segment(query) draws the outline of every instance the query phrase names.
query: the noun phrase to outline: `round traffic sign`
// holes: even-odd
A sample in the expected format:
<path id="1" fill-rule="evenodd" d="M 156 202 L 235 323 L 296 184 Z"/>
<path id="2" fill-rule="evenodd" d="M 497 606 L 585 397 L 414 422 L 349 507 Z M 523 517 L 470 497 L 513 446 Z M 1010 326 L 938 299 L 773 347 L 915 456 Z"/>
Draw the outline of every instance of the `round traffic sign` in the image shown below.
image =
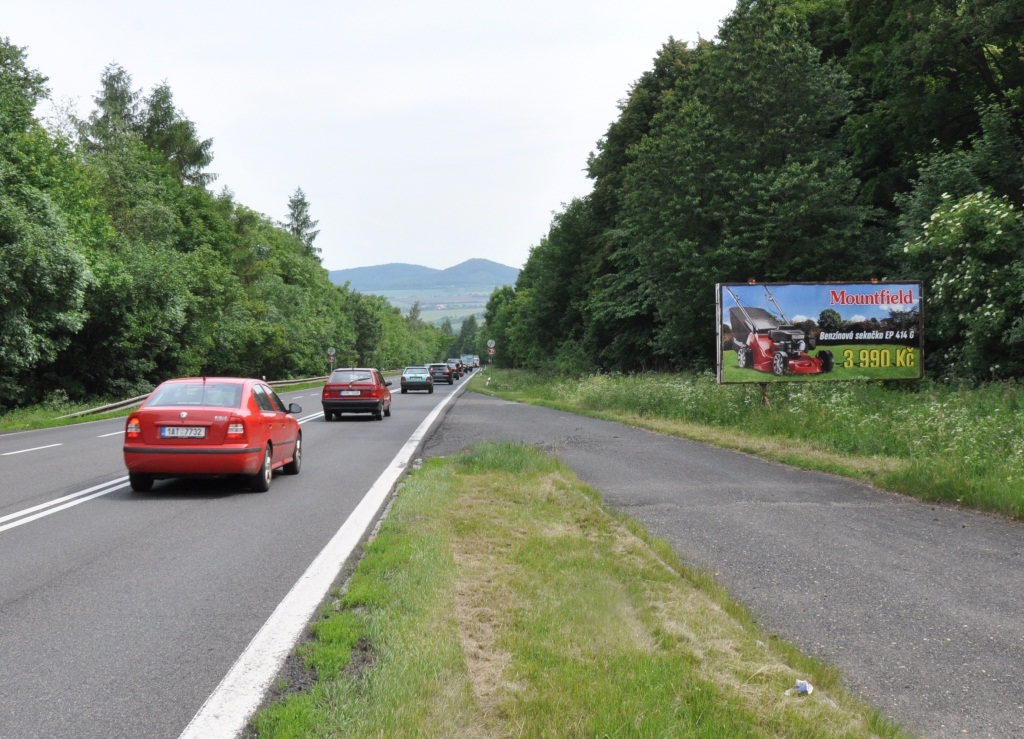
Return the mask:
<path id="1" fill-rule="evenodd" d="M 330 347 L 327 351 L 328 356 L 333 356 L 336 354 L 336 350 L 334 347 Z"/>
<path id="2" fill-rule="evenodd" d="M 490 349 L 495 347 L 495 342 L 492 338 L 487 341 L 487 345 Z"/>

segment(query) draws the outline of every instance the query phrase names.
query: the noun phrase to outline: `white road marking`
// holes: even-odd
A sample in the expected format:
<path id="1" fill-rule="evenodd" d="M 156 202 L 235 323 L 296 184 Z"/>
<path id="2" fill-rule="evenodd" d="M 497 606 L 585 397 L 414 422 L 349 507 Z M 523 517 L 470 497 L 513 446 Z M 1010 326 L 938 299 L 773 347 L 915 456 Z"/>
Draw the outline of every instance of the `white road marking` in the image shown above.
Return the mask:
<path id="1" fill-rule="evenodd" d="M 104 438 L 117 435 L 122 435 L 125 433 L 123 429 L 118 431 L 106 434 L 99 435 L 97 438 Z"/>
<path id="2" fill-rule="evenodd" d="M 32 448 L 24 449 L 0 454 L 0 456 L 9 456 L 29 452 L 47 449 L 60 446 L 63 444 L 58 443 L 49 445 Z"/>
<path id="3" fill-rule="evenodd" d="M 230 739 L 238 735 L 261 702 L 266 691 L 340 571 L 343 564 L 356 548 L 435 419 L 457 393 L 452 393 L 436 406 L 415 431 L 348 518 L 277 607 L 178 739 Z"/>
<path id="4" fill-rule="evenodd" d="M 124 476 L 60 498 L 0 517 L 0 524 L 16 519 L 20 520 L 0 526 L 0 532 L 11 529 L 112 492 L 127 487 L 128 476 Z M 6 453 L 4 456 L 60 446 L 60 443 L 47 446 Z M 321 416 L 322 412 L 299 420 L 300 424 L 304 421 Z M 124 430 L 102 435 L 99 438 L 123 434 Z"/>
<path id="5" fill-rule="evenodd" d="M 126 487 L 128 478 L 125 476 L 42 504 L 0 517 L 0 524 L 9 521 L 14 521 L 0 526 L 0 532 L 8 530 L 66 509 Z"/>

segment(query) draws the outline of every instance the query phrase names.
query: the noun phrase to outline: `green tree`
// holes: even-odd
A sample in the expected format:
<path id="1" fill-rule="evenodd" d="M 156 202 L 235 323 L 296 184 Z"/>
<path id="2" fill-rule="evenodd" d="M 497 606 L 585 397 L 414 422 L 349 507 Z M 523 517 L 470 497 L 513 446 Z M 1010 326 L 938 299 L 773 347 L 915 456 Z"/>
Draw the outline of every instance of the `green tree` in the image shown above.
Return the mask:
<path id="1" fill-rule="evenodd" d="M 0 38 L 0 281 L 4 286 L 0 298 L 0 408 L 39 399 L 46 391 L 46 373 L 82 325 L 86 314 L 85 291 L 92 277 L 81 251 L 88 246 L 95 224 L 77 163 L 63 141 L 51 139 L 31 114 L 37 103 L 48 95 L 45 76 L 27 66 L 25 51 Z"/>
<path id="2" fill-rule="evenodd" d="M 38 71 L 27 67 L 25 48 L 13 45 L 7 37 L 0 37 L 0 135 L 24 134 L 37 123 L 32 115 L 37 104 L 48 97 L 47 78 Z"/>
<path id="3" fill-rule="evenodd" d="M 299 186 L 288 201 L 289 212 L 288 219 L 285 226 L 289 233 L 298 238 L 302 243 L 310 256 L 319 257 L 321 250 L 314 246 L 314 242 L 320 231 L 314 228 L 320 223 L 310 217 L 310 205 L 303 190 Z"/>
<path id="4" fill-rule="evenodd" d="M 835 309 L 825 309 L 819 314 L 818 324 L 823 331 L 839 331 L 842 327 L 843 321 L 841 315 Z"/>
<path id="5" fill-rule="evenodd" d="M 417 300 L 412 305 L 406 318 L 411 327 L 419 327 L 423 322 L 421 316 L 420 302 Z"/>
<path id="6" fill-rule="evenodd" d="M 582 329 L 574 328 L 572 334 L 563 337 L 557 352 L 559 365 L 599 366 L 611 369 L 632 369 L 647 363 L 651 353 L 655 320 L 653 304 L 640 289 L 636 258 L 625 249 L 624 231 L 619 226 L 627 167 L 634 161 L 640 143 L 650 134 L 656 118 L 679 96 L 688 96 L 697 60 L 711 45 L 703 41 L 695 48 L 670 38 L 654 57 L 654 65 L 632 87 L 616 121 L 612 123 L 588 162 L 588 176 L 594 180 L 594 192 L 580 203 L 571 203 L 552 225 L 548 238 L 556 252 L 574 251 L 580 270 L 574 274 L 574 284 L 583 285 L 582 293 L 569 298 L 574 307 L 582 312 Z M 533 357 L 551 357 L 550 350 L 538 352 L 534 347 Z M 547 288 L 532 291 L 533 300 L 541 299 Z M 538 259 L 547 260 L 546 249 L 538 249 Z M 523 270 L 529 280 L 530 261 Z M 527 321 L 534 312 L 526 307 Z"/>
<path id="7" fill-rule="evenodd" d="M 458 336 L 453 344 L 451 348 L 452 356 L 459 356 L 463 354 L 475 353 L 478 325 L 475 315 L 471 314 L 462 319 Z"/>
<path id="8" fill-rule="evenodd" d="M 620 242 L 624 253 L 615 255 L 621 266 L 611 290 L 604 286 L 604 312 L 654 313 L 647 360 L 651 365 L 708 365 L 714 355 L 714 283 L 754 279 L 788 281 L 867 278 L 880 262 L 880 253 L 866 248 L 860 237 L 867 213 L 856 204 L 857 186 L 834 135 L 850 104 L 844 74 L 834 63 L 821 61 L 821 55 L 806 39 L 806 24 L 783 2 L 741 0 L 719 31 L 720 44 L 702 52 L 692 78 L 692 96 L 678 95 L 656 120 L 649 135 L 637 147 L 626 174 Z"/>
<path id="9" fill-rule="evenodd" d="M 156 86 L 145 100 L 138 126 L 142 139 L 150 148 L 162 153 L 177 179 L 184 184 L 205 187 L 217 177 L 204 171 L 212 161 L 212 139 L 199 140 L 194 123 L 187 119 L 174 105 L 172 93 L 167 83 Z"/>
<path id="10" fill-rule="evenodd" d="M 492 360 L 497 367 L 509 368 L 517 366 L 516 349 L 511 330 L 515 323 L 514 303 L 516 296 L 516 290 L 512 287 L 507 285 L 495 289 L 489 298 L 485 307 L 485 317 L 484 321 L 487 328 L 487 338 L 495 341 L 496 350 Z"/>
<path id="11" fill-rule="evenodd" d="M 118 64 L 109 64 L 101 75 L 100 89 L 93 99 L 96 106 L 87 119 L 79 122 L 79 134 L 83 145 L 87 153 L 103 150 L 120 144 L 126 134 L 137 133 L 142 121 L 142 90 L 133 88 L 132 76 Z"/>
<path id="12" fill-rule="evenodd" d="M 978 100 L 1001 105 L 1012 111 L 1015 129 L 1020 137 L 1024 98 L 1024 37 L 1020 31 L 1024 18 L 1024 8 L 1018 0 L 974 0 L 965 3 L 952 0 L 848 0 L 847 5 L 849 52 L 845 65 L 864 94 L 844 128 L 854 156 L 857 175 L 865 182 L 865 193 L 873 205 L 893 211 L 893 195 L 908 190 L 920 153 L 934 150 L 948 151 L 980 131 Z"/>
<path id="13" fill-rule="evenodd" d="M 980 113 L 981 131 L 971 136 L 967 144 L 959 144 L 948 151 L 939 149 L 921 157 L 918 167 L 918 175 L 910 191 L 896 195 L 896 203 L 900 211 L 897 222 L 900 251 L 905 243 L 916 239 L 936 208 L 947 198 L 957 199 L 986 189 L 995 196 L 1019 200 L 1024 184 L 1024 140 L 1015 134 L 1011 113 L 1002 105 L 991 104 L 983 106 Z"/>
<path id="14" fill-rule="evenodd" d="M 520 314 L 515 334 L 518 351 L 528 366 L 540 368 L 559 368 L 570 371 L 582 371 L 594 367 L 585 349 L 588 302 L 592 288 L 593 275 L 598 271 L 601 255 L 597 248 L 597 222 L 593 213 L 593 198 L 574 199 L 561 213 L 555 215 L 547 236 L 531 250 L 530 257 L 518 277 L 516 287 L 522 294 Z"/>

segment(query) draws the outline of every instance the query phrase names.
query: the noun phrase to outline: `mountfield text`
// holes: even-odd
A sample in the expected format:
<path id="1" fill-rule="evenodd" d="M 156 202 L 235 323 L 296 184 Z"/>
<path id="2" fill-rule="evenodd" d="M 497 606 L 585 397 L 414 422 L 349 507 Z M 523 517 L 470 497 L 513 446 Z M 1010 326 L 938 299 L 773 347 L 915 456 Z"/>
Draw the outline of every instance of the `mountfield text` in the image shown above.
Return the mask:
<path id="1" fill-rule="evenodd" d="M 831 305 L 913 305 L 915 301 L 912 289 L 901 289 L 895 292 L 886 289 L 882 289 L 870 294 L 847 294 L 846 290 L 830 290 Z"/>

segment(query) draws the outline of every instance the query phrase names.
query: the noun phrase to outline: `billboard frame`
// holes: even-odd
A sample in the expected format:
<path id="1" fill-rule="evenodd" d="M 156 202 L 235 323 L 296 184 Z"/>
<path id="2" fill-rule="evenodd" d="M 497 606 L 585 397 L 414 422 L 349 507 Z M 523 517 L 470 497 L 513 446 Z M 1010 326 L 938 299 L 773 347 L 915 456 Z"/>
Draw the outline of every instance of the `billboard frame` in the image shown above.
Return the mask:
<path id="1" fill-rule="evenodd" d="M 921 281 L 884 281 L 759 282 L 751 280 L 745 283 L 716 283 L 716 376 L 719 384 L 766 384 L 778 382 L 897 380 L 920 380 L 924 374 L 924 301 Z"/>

